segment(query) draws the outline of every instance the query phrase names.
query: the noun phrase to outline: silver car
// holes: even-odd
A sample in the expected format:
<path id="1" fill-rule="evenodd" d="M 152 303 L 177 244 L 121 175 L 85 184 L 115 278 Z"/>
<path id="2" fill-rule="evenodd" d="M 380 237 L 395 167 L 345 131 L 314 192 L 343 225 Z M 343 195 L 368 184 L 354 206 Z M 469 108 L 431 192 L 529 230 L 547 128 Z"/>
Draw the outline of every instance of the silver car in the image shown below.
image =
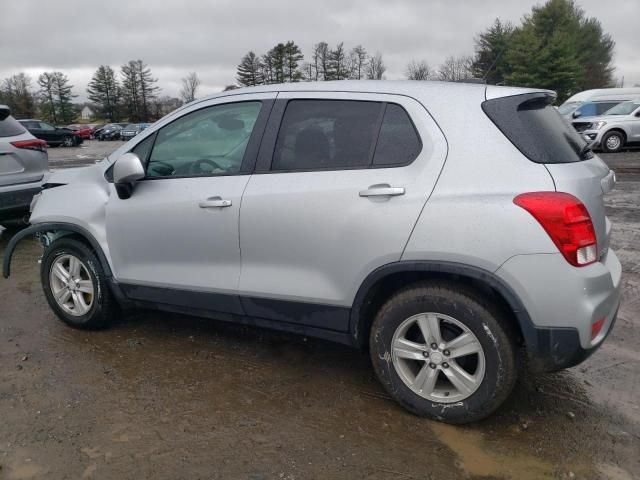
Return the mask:
<path id="1" fill-rule="evenodd" d="M 48 156 L 46 150 L 47 145 L 45 141 L 37 139 L 10 115 L 10 109 L 5 105 L 0 105 L 0 223 L 10 220 L 17 220 L 29 213 L 29 206 L 34 195 L 40 192 L 42 181 L 48 170 Z"/>
<path id="2" fill-rule="evenodd" d="M 602 116 L 585 118 L 573 121 L 573 125 L 576 130 L 582 134 L 585 140 L 591 143 L 594 148 L 600 147 L 603 151 L 611 153 L 618 152 L 627 146 L 634 145 L 640 143 L 640 98 L 633 101 L 621 103 L 607 111 Z"/>
<path id="3" fill-rule="evenodd" d="M 605 216 L 603 196 L 614 187 L 615 176 L 552 106 L 556 96 L 550 91 L 435 82 L 344 81 L 263 86 L 230 91 L 183 106 L 128 142 L 97 166 L 56 173 L 34 203 L 31 226 L 10 240 L 4 258 L 4 276 L 9 276 L 12 252 L 21 238 L 38 233 L 44 247 L 40 273 L 45 295 L 53 311 L 72 328 L 104 328 L 124 308 L 153 308 L 284 330 L 331 340 L 369 351 L 376 374 L 391 396 L 413 413 L 456 424 L 486 418 L 508 397 L 516 379 L 521 354 L 534 371 L 553 371 L 578 364 L 598 348 L 613 327 L 620 300 L 621 264 L 609 245 L 611 225 Z"/>

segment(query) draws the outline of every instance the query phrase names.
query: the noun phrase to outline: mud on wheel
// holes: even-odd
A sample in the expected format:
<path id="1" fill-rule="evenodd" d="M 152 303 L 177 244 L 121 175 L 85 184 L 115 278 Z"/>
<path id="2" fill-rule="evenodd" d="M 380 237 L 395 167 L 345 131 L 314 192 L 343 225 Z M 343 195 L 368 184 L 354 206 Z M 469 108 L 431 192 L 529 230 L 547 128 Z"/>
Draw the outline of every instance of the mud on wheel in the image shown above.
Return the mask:
<path id="1" fill-rule="evenodd" d="M 49 304 L 58 317 L 70 326 L 85 329 L 96 329 L 105 327 L 117 312 L 117 306 L 108 287 L 102 267 L 93 251 L 80 241 L 67 236 L 55 241 L 45 249 L 41 265 L 41 280 L 44 292 Z"/>
<path id="2" fill-rule="evenodd" d="M 382 307 L 375 318 L 370 334 L 370 346 L 371 358 L 378 377 L 389 393 L 402 405 L 413 413 L 452 423 L 472 422 L 488 416 L 506 399 L 513 387 L 516 377 L 516 351 L 508 320 L 500 310 L 463 285 L 445 283 L 433 284 L 424 283 L 409 287 L 392 296 Z"/>

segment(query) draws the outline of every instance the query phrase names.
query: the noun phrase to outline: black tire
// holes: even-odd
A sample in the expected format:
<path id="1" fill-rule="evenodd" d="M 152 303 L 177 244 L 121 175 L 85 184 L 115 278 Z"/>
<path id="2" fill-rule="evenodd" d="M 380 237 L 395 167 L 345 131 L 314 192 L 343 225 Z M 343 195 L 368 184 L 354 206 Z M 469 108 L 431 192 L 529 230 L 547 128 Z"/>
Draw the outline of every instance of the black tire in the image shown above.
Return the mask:
<path id="1" fill-rule="evenodd" d="M 517 351 L 508 319 L 502 311 L 484 300 L 473 290 L 454 283 L 439 282 L 435 283 L 419 283 L 409 286 L 395 294 L 384 304 L 375 317 L 370 333 L 370 355 L 377 376 L 389 394 L 400 404 L 414 414 L 453 424 L 462 424 L 477 421 L 488 416 L 500 406 L 512 391 L 517 375 Z M 450 316 L 464 325 L 476 336 L 484 352 L 485 366 L 484 377 L 475 391 L 465 399 L 454 403 L 439 402 L 425 398 L 409 388 L 399 375 L 394 364 L 391 345 L 394 334 L 403 322 L 416 314 L 431 312 Z"/>
<path id="2" fill-rule="evenodd" d="M 624 148 L 626 140 L 624 134 L 618 131 L 612 131 L 606 133 L 603 137 L 601 142 L 602 150 L 607 153 L 616 153 L 620 151 Z M 610 147 L 609 143 L 613 143 Z"/>
<path id="3" fill-rule="evenodd" d="M 69 135 L 68 135 L 63 138 L 63 140 L 62 145 L 66 147 L 71 147 L 75 145 L 75 141 L 73 137 Z"/>
<path id="4" fill-rule="evenodd" d="M 119 312 L 119 308 L 108 286 L 102 266 L 93 251 L 83 243 L 72 238 L 62 237 L 45 249 L 41 264 L 41 281 L 46 298 L 52 310 L 62 321 L 74 328 L 92 330 L 105 328 Z M 69 314 L 59 305 L 53 294 L 50 278 L 51 267 L 60 256 L 72 255 L 84 264 L 91 280 L 94 292 L 91 306 L 86 314 L 79 316 Z"/>

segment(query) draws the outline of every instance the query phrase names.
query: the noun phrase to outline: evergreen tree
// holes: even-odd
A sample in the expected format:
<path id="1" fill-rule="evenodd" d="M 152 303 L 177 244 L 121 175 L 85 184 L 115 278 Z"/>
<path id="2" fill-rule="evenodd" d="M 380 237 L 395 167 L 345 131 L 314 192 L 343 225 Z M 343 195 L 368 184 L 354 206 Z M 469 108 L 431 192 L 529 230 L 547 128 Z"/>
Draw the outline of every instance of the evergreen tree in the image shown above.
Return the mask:
<path id="1" fill-rule="evenodd" d="M 260 59 L 253 51 L 249 51 L 242 59 L 237 68 L 237 78 L 238 83 L 244 86 L 253 86 L 265 83 L 265 79 L 263 75 L 263 65 Z"/>
<path id="2" fill-rule="evenodd" d="M 585 18 L 584 12 L 571 0 L 549 0 L 545 5 L 532 8 L 532 13 L 524 18 L 522 25 L 513 31 L 507 53 L 506 61 L 510 69 L 509 73 L 505 75 L 505 83 L 513 85 L 548 88 L 557 91 L 559 103 L 575 92 L 587 89 L 611 86 L 613 82 L 613 71 L 612 62 L 614 43 L 609 35 L 604 34 L 598 20 Z"/>
<path id="3" fill-rule="evenodd" d="M 121 67 L 121 71 L 123 79 L 122 84 L 122 93 L 130 121 L 134 122 L 147 121 L 153 117 L 153 110 L 152 106 L 159 90 L 159 88 L 154 84 L 158 81 L 152 75 L 150 70 L 147 65 L 140 60 L 132 60 Z"/>
<path id="4" fill-rule="evenodd" d="M 513 32 L 513 26 L 509 23 L 503 23 L 497 18 L 493 24 L 486 32 L 480 33 L 476 39 L 476 53 L 471 68 L 473 77 L 485 79 L 487 84 L 503 84 L 505 81 L 505 75 L 509 73 L 510 69 L 507 59 L 507 51 L 509 44 L 510 38 Z"/>
<path id="5" fill-rule="evenodd" d="M 284 46 L 284 81 L 289 82 L 299 82 L 303 77 L 303 75 L 299 68 L 300 63 L 304 57 L 299 47 L 292 41 L 288 41 Z"/>
<path id="6" fill-rule="evenodd" d="M 97 69 L 87 87 L 88 99 L 97 105 L 101 116 L 111 122 L 118 121 L 118 112 L 120 88 L 113 69 L 109 66 L 101 65 Z"/>
<path id="7" fill-rule="evenodd" d="M 66 123 L 70 123 L 74 120 L 75 114 L 71 99 L 76 96 L 72 94 L 72 88 L 67 77 L 61 72 L 45 72 L 38 77 L 38 84 L 40 87 L 39 96 L 40 94 L 42 115 L 47 119 L 55 124 Z"/>
<path id="8" fill-rule="evenodd" d="M 348 78 L 349 74 L 346 53 L 342 42 L 337 45 L 335 49 L 330 50 L 328 56 L 328 69 L 329 73 L 325 75 L 325 80 L 343 80 Z"/>
<path id="9" fill-rule="evenodd" d="M 53 74 L 49 72 L 43 72 L 38 78 L 37 82 L 40 88 L 39 93 L 41 104 L 42 117 L 56 124 L 58 123 L 56 104 L 55 99 L 55 91 Z"/>
<path id="10" fill-rule="evenodd" d="M 65 124 L 72 123 L 76 115 L 71 99 L 77 95 L 72 95 L 72 85 L 69 84 L 69 78 L 61 72 L 54 72 L 53 77 L 54 93 L 57 98 L 56 101 L 56 105 L 58 112 L 58 120 Z"/>

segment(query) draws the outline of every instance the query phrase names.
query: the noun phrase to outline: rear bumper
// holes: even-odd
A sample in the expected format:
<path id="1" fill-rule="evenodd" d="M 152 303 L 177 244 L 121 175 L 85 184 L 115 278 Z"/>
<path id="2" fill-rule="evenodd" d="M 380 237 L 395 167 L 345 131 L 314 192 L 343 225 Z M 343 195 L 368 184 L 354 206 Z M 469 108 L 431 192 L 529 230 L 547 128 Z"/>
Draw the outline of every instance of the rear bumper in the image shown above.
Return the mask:
<path id="1" fill-rule="evenodd" d="M 29 208 L 34 195 L 41 191 L 41 182 L 38 182 L 8 187 L 0 187 L 0 219 L 5 220 L 11 218 L 17 218 L 29 212 Z"/>
<path id="2" fill-rule="evenodd" d="M 524 255 L 511 258 L 495 273 L 509 284 L 520 299 L 530 318 L 530 325 L 521 325 L 531 366 L 535 371 L 553 371 L 577 365 L 598 349 L 613 328 L 621 298 L 621 265 L 614 251 L 609 250 L 604 260 L 586 267 L 576 268 L 568 264 L 561 254 Z M 591 338 L 592 325 L 599 320 L 605 320 L 602 328 L 595 338 Z"/>

